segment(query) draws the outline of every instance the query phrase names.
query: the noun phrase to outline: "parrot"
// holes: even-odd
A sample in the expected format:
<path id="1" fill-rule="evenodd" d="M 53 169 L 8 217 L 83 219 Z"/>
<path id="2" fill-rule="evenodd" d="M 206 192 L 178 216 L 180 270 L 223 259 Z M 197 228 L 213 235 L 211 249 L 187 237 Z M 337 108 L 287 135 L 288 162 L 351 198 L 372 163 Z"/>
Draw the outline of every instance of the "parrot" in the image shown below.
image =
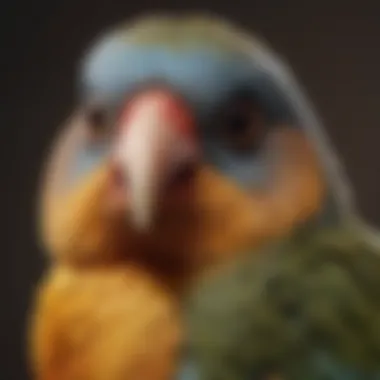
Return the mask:
<path id="1" fill-rule="evenodd" d="M 49 264 L 37 287 L 29 315 L 28 353 L 32 377 L 38 380 L 263 380 L 380 379 L 380 293 L 380 246 L 377 232 L 359 217 L 346 175 L 314 110 L 287 63 L 276 55 L 264 41 L 221 17 L 204 13 L 144 15 L 120 24 L 99 35 L 84 53 L 78 68 L 77 105 L 52 144 L 43 172 L 38 202 L 38 227 Z"/>

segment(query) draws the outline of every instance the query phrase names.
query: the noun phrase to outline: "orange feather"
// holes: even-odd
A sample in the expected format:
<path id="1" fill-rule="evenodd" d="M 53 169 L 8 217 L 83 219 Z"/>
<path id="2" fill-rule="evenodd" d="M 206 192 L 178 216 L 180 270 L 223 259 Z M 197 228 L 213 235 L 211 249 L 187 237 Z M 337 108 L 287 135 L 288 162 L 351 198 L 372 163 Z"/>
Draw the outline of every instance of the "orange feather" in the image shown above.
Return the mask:
<path id="1" fill-rule="evenodd" d="M 176 302 L 167 290 L 146 273 L 133 266 L 125 265 L 77 270 L 61 266 L 52 270 L 45 279 L 37 296 L 31 332 L 32 360 L 35 378 L 41 380 L 109 380 L 142 379 L 163 380 L 169 378 L 175 369 L 176 354 L 180 341 L 180 330 L 179 314 Z"/>

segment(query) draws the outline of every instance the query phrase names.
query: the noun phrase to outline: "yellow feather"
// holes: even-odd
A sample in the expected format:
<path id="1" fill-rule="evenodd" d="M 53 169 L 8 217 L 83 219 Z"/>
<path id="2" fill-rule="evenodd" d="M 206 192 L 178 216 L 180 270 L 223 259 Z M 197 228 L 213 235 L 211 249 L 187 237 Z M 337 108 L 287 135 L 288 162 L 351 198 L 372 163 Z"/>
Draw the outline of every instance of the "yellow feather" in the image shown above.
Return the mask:
<path id="1" fill-rule="evenodd" d="M 31 328 L 32 361 L 35 378 L 41 380 L 111 380 L 140 379 L 162 380 L 170 378 L 175 368 L 176 353 L 181 339 L 178 309 L 175 300 L 168 291 L 144 272 L 133 266 L 100 267 L 87 270 L 76 270 L 63 267 L 58 267 L 52 270 L 43 283 L 37 297 L 36 306 Z"/>

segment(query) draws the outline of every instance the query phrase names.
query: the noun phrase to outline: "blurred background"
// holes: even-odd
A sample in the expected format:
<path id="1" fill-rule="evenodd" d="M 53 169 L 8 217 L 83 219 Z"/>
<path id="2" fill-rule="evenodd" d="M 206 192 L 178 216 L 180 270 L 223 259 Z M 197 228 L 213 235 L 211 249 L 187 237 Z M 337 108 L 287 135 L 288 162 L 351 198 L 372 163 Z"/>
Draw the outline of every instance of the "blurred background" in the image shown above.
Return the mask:
<path id="1" fill-rule="evenodd" d="M 30 298 L 44 265 L 43 254 L 38 245 L 35 226 L 35 205 L 40 169 L 52 138 L 61 121 L 67 117 L 75 105 L 75 82 L 76 66 L 84 49 L 100 31 L 118 21 L 148 11 L 184 9 L 212 11 L 227 17 L 264 37 L 292 66 L 326 124 L 329 134 L 345 165 L 357 196 L 360 212 L 374 225 L 380 226 L 380 75 L 380 1 L 343 1 L 267 0 L 263 1 L 245 0 L 226 1 L 224 5 L 221 0 L 186 1 L 140 0 L 135 2 L 103 0 L 28 1 L 14 0 L 2 4 L 0 13 L 1 65 L 1 94 L 0 113 L 1 131 L 2 199 L 4 212 L 2 234 L 3 244 L 1 258 L 2 279 L 1 335 L 0 380 L 27 380 L 25 352 L 25 327 Z"/>

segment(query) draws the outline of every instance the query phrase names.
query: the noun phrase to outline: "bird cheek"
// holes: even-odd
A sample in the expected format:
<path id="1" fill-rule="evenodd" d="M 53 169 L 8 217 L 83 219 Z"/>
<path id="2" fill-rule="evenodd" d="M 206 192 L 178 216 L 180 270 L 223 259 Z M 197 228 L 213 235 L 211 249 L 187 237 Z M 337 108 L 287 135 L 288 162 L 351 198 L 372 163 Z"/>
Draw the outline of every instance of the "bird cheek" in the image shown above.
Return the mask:
<path id="1" fill-rule="evenodd" d="M 99 167 L 106 161 L 109 155 L 110 151 L 110 144 L 103 142 L 104 143 L 92 145 L 87 147 L 83 147 L 80 151 L 76 153 L 74 159 L 71 163 L 68 172 L 67 181 L 66 181 L 69 190 L 76 187 L 82 182 L 84 178 L 90 177 L 92 173 L 96 172 Z"/>
<path id="2" fill-rule="evenodd" d="M 304 133 L 291 128 L 281 127 L 272 136 L 268 149 L 278 154 L 274 161 L 274 177 L 271 192 L 273 195 L 273 202 L 278 211 L 279 218 L 283 214 L 286 219 L 298 223 L 308 218 L 320 208 L 325 194 L 325 182 L 323 177 L 322 170 L 317 158 L 316 153 Z"/>
<path id="3" fill-rule="evenodd" d="M 103 165 L 64 196 L 46 196 L 42 203 L 41 218 L 41 230 L 43 242 L 47 247 L 52 255 L 59 259 L 80 261 L 89 259 L 94 260 L 108 258 L 116 255 L 117 240 L 113 235 L 117 232 L 110 220 L 106 215 L 104 205 L 109 175 L 109 169 L 107 165 Z"/>

